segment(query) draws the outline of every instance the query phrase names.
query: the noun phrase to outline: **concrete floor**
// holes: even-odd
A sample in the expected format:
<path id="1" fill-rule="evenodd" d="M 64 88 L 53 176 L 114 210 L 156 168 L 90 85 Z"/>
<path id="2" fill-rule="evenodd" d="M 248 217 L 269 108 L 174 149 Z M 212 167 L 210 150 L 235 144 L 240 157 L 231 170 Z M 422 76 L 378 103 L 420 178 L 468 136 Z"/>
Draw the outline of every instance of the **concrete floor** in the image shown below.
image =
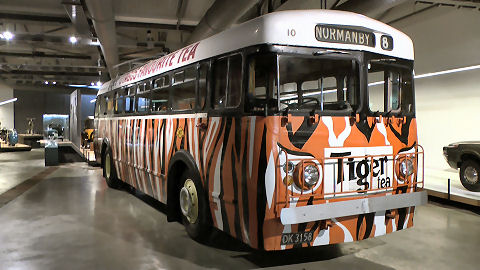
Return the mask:
<path id="1" fill-rule="evenodd" d="M 89 167 L 81 162 L 60 167 L 35 184 L 0 208 L 0 269 L 230 269 L 249 269 L 258 268 L 283 269 L 478 269 L 480 240 L 480 212 L 454 208 L 438 204 L 429 204 L 418 209 L 414 228 L 359 242 L 297 250 L 265 253 L 251 250 L 221 233 L 214 233 L 211 243 L 201 244 L 190 239 L 180 223 L 167 223 L 162 207 L 141 195 L 106 188 L 100 169 Z M 4 188 L 20 183 L 40 171 L 39 166 L 43 161 L 41 152 L 33 152 L 0 154 L 0 186 Z"/>

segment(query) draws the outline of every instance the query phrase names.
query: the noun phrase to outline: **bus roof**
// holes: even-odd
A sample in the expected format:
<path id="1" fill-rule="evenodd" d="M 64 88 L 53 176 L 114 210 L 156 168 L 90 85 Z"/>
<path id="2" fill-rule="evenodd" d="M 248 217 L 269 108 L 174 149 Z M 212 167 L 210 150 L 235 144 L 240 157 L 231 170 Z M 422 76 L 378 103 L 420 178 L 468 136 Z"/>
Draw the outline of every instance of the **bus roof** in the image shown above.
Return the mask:
<path id="1" fill-rule="evenodd" d="M 367 51 L 410 60 L 414 60 L 413 42 L 407 35 L 386 24 L 362 15 L 350 12 L 327 10 L 297 10 L 270 13 L 256 18 L 188 46 L 157 59 L 150 61 L 146 64 L 124 74 L 110 82 L 103 85 L 98 94 L 102 94 L 108 91 L 111 83 L 114 89 L 178 68 L 195 62 L 250 46 L 262 44 L 283 45 Z"/>

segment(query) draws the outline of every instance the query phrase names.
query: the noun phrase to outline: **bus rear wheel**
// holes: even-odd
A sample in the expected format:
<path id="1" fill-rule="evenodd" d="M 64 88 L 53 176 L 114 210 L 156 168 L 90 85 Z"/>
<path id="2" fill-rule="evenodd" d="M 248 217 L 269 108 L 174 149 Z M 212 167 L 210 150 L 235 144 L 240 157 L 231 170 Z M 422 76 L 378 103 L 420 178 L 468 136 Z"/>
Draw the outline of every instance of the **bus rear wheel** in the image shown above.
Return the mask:
<path id="1" fill-rule="evenodd" d="M 462 184 L 467 190 L 474 191 L 480 191 L 480 165 L 479 163 L 472 160 L 466 160 L 466 161 L 462 163 L 460 170 L 460 179 Z"/>
<path id="2" fill-rule="evenodd" d="M 110 147 L 108 147 L 104 156 L 104 159 L 103 174 L 106 180 L 107 185 L 111 188 L 119 189 L 120 185 L 120 180 L 117 178 L 115 166 L 113 161 L 112 152 Z"/>
<path id="3" fill-rule="evenodd" d="M 190 170 L 186 170 L 182 175 L 178 192 L 180 216 L 187 232 L 190 237 L 198 241 L 205 241 L 209 235 L 211 227 L 207 198 L 199 179 L 198 175 Z"/>

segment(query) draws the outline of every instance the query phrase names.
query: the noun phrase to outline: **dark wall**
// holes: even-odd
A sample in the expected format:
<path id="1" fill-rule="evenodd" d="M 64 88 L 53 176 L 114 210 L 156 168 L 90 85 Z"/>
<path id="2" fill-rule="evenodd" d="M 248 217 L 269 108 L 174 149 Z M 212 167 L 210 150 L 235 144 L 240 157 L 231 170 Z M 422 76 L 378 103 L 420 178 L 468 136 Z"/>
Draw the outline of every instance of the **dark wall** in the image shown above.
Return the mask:
<path id="1" fill-rule="evenodd" d="M 16 90 L 15 90 L 14 91 L 14 97 L 19 98 L 14 104 L 14 122 L 15 128 L 20 133 L 25 133 L 28 127 L 26 118 L 35 118 L 35 133 L 39 133 L 42 134 L 42 126 L 43 114 L 62 114 L 69 115 L 70 96 L 66 94 L 58 94 L 50 92 Z"/>

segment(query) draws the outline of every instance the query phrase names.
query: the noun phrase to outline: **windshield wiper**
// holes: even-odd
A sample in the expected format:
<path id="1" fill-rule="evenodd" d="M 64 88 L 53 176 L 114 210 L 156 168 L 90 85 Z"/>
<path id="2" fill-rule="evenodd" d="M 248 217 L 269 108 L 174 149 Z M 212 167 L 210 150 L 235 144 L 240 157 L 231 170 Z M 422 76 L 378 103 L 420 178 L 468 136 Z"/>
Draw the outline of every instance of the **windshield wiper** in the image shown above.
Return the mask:
<path id="1" fill-rule="evenodd" d="M 315 56 L 318 56 L 330 54 L 345 54 L 350 55 L 350 53 L 349 52 L 333 50 L 321 50 L 319 51 L 313 52 L 314 57 Z"/>

